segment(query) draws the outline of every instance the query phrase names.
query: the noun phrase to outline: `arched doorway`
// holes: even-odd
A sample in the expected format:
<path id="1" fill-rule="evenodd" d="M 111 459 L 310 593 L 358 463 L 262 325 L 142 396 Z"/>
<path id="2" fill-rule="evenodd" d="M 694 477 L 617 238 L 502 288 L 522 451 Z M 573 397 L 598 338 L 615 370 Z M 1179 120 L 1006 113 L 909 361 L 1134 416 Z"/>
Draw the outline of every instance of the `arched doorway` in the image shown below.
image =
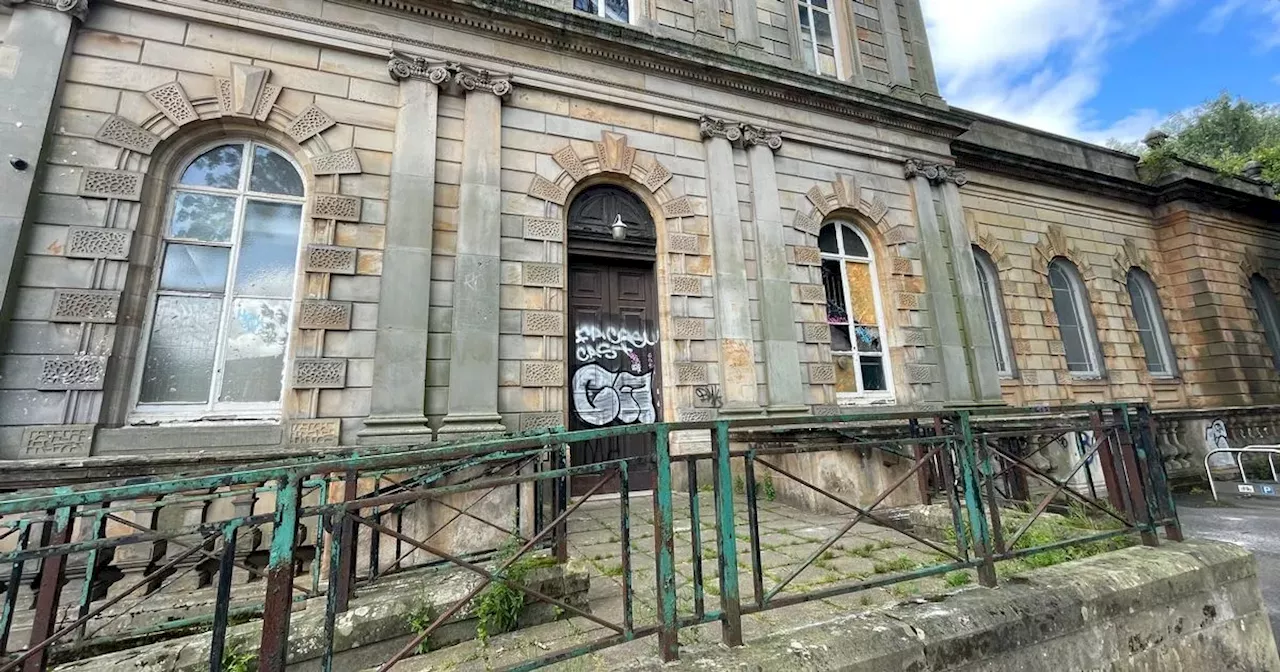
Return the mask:
<path id="1" fill-rule="evenodd" d="M 568 308 L 571 339 L 567 339 L 570 379 L 568 404 L 570 429 L 585 429 L 657 422 L 661 419 L 661 398 L 657 284 L 655 279 L 656 229 L 647 206 L 628 190 L 611 184 L 587 188 L 570 204 L 568 224 Z M 643 435 L 605 439 L 571 446 L 572 464 L 587 464 L 628 457 L 653 455 L 652 437 Z M 631 490 L 652 489 L 652 472 L 647 461 L 629 467 Z M 571 488 L 576 496 L 594 485 L 594 478 L 576 478 Z"/>

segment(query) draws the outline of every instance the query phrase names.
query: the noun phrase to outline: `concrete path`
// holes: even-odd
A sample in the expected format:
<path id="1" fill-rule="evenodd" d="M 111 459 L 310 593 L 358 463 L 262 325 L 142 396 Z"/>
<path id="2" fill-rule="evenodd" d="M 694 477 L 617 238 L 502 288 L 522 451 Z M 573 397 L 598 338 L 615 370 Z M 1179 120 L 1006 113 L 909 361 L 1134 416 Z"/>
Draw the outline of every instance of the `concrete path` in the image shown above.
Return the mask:
<path id="1" fill-rule="evenodd" d="M 1249 549 L 1257 558 L 1259 579 L 1276 639 L 1280 642 L 1280 500 L 1273 499 L 1228 497 L 1217 503 L 1208 493 L 1178 496 L 1177 504 L 1185 535 L 1234 543 Z"/>

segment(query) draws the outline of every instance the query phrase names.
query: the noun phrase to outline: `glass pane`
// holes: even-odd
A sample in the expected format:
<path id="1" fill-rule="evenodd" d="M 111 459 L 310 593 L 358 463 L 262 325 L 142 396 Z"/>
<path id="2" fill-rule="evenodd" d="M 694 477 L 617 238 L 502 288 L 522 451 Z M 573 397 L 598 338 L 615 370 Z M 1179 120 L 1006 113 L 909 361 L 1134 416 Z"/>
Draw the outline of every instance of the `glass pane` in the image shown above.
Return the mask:
<path id="1" fill-rule="evenodd" d="M 180 184 L 230 189 L 236 189 L 239 185 L 242 161 L 243 145 L 225 145 L 213 149 L 200 156 L 187 167 L 180 180 Z"/>
<path id="2" fill-rule="evenodd" d="M 301 213 L 301 205 L 248 201 L 245 208 L 244 229 L 237 267 L 234 294 L 259 296 L 290 297 L 293 292 Z"/>
<path id="3" fill-rule="evenodd" d="M 629 22 L 629 5 L 628 0 L 605 0 L 604 8 L 605 10 L 605 17 L 614 20 L 624 22 Z"/>
<path id="4" fill-rule="evenodd" d="M 160 288 L 166 290 L 220 293 L 225 291 L 228 268 L 229 248 L 178 244 L 170 242 L 167 246 L 161 275 Z"/>
<path id="5" fill-rule="evenodd" d="M 304 196 L 304 189 L 301 177 L 293 165 L 280 154 L 257 145 L 254 149 L 254 157 L 250 180 L 250 191 L 295 196 Z"/>
<path id="6" fill-rule="evenodd" d="M 990 336 L 992 340 L 997 369 L 999 373 L 1006 374 L 1010 372 L 1005 351 L 1006 346 L 1004 341 L 1001 321 L 1002 317 L 1000 308 L 997 304 L 999 297 L 995 284 L 995 277 L 990 268 L 979 255 L 975 260 L 978 279 Z"/>
<path id="7" fill-rule="evenodd" d="M 236 198 L 231 196 L 222 196 L 185 192 L 177 192 L 174 201 L 173 215 L 170 223 L 169 237 L 180 238 L 210 242 L 229 242 L 234 224 Z"/>
<path id="8" fill-rule="evenodd" d="M 836 225 L 832 224 L 828 224 L 820 229 L 819 240 L 819 247 L 822 252 L 832 254 L 839 254 L 836 238 Z"/>
<path id="9" fill-rule="evenodd" d="M 836 375 L 836 389 L 837 393 L 841 393 L 854 394 L 858 392 L 855 370 L 854 357 L 847 355 L 833 357 Z"/>
<path id="10" fill-rule="evenodd" d="M 848 313 L 845 303 L 845 293 L 840 271 L 840 261 L 824 259 L 821 266 L 824 290 L 826 298 L 826 309 L 828 322 L 835 324 L 848 324 Z"/>
<path id="11" fill-rule="evenodd" d="M 1280 333 L 1277 322 L 1277 311 L 1274 294 L 1268 282 L 1259 275 L 1255 275 L 1250 279 L 1252 293 L 1267 343 L 1271 351 L 1274 366 L 1280 370 Z"/>
<path id="12" fill-rule="evenodd" d="M 885 376 L 883 359 L 880 357 L 871 357 L 863 356 L 860 361 L 863 384 L 864 391 L 887 391 L 887 386 Z"/>
<path id="13" fill-rule="evenodd" d="M 216 298 L 160 296 L 157 301 L 141 384 L 139 403 L 207 403 L 216 349 L 216 339 L 212 336 L 217 333 L 222 301 Z"/>
<path id="14" fill-rule="evenodd" d="M 867 249 L 860 236 L 847 226 L 841 226 L 842 235 L 844 247 L 844 253 L 849 256 L 869 258 L 870 254 Z"/>
<path id="15" fill-rule="evenodd" d="M 233 301 L 224 358 L 223 377 L 219 400 L 226 402 L 274 402 L 280 399 L 284 362 L 284 356 L 289 326 L 290 301 L 255 299 L 237 299 Z"/>
<path id="16" fill-rule="evenodd" d="M 834 352 L 852 352 L 854 348 L 852 344 L 850 330 L 847 325 L 836 325 L 834 324 L 829 326 L 831 335 L 831 350 Z"/>
<path id="17" fill-rule="evenodd" d="M 875 327 L 857 326 L 853 330 L 857 340 L 858 351 L 865 353 L 882 353 L 883 349 L 880 329 Z"/>
<path id="18" fill-rule="evenodd" d="M 1049 279 L 1052 290 L 1052 298 L 1054 309 L 1059 321 L 1059 325 L 1069 370 L 1073 372 L 1090 372 L 1093 368 L 1088 356 L 1084 330 L 1084 316 L 1079 314 L 1075 295 L 1074 285 L 1061 266 L 1056 263 L 1050 265 Z"/>
<path id="19" fill-rule="evenodd" d="M 852 316 L 855 323 L 863 325 L 878 325 L 875 301 L 875 289 L 869 264 L 856 262 L 845 262 L 846 274 L 848 282 Z"/>
<path id="20" fill-rule="evenodd" d="M 818 44 L 818 70 L 820 74 L 834 76 L 836 72 L 836 64 L 830 20 L 830 15 L 816 11 L 813 16 L 815 37 Z"/>
<path id="21" fill-rule="evenodd" d="M 586 12 L 592 14 L 598 14 L 597 4 L 595 0 L 574 0 L 574 7 L 576 10 Z"/>

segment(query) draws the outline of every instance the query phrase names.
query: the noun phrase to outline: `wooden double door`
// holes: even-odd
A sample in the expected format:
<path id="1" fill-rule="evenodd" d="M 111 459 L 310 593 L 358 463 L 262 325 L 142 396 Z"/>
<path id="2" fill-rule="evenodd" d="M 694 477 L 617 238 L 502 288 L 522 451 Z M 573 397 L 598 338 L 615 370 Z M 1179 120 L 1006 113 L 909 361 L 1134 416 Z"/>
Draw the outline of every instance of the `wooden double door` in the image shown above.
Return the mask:
<path id="1" fill-rule="evenodd" d="M 660 422 L 661 416 L 660 358 L 656 287 L 652 262 L 635 262 L 571 257 L 569 265 L 569 330 L 567 359 L 569 363 L 569 428 L 575 430 Z M 571 463 L 578 465 L 635 457 L 628 465 L 630 490 L 647 490 L 653 487 L 652 457 L 654 453 L 653 436 L 645 434 L 597 440 L 571 445 Z M 571 489 L 574 496 L 582 494 L 597 483 L 598 477 L 574 477 Z M 618 489 L 616 480 L 605 487 L 605 491 Z"/>

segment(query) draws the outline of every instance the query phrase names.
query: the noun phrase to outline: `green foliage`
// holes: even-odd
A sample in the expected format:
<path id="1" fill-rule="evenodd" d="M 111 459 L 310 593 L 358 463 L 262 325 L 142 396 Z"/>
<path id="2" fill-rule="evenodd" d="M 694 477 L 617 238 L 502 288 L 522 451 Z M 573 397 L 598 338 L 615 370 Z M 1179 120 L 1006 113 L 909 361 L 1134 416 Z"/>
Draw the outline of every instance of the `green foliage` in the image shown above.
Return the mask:
<path id="1" fill-rule="evenodd" d="M 418 635 L 424 632 L 438 618 L 439 614 L 434 605 L 428 602 L 428 598 L 424 595 L 421 602 L 408 616 L 408 623 L 413 634 Z M 417 647 L 415 653 L 419 655 L 427 653 L 431 650 L 431 644 L 430 637 L 426 637 Z"/>
<path id="2" fill-rule="evenodd" d="M 955 588 L 964 586 L 970 584 L 973 579 L 969 572 L 961 571 L 957 571 L 946 574 L 944 579 L 947 586 Z"/>
<path id="3" fill-rule="evenodd" d="M 224 649 L 221 667 L 222 672 L 249 672 L 255 668 L 256 656 L 250 651 L 243 650 L 237 646 L 233 645 Z"/>
<path id="4" fill-rule="evenodd" d="M 876 574 L 884 574 L 894 572 L 904 571 L 916 568 L 917 564 L 910 558 L 904 555 L 899 555 L 891 560 L 875 562 L 873 566 L 873 572 Z"/>
<path id="5" fill-rule="evenodd" d="M 481 643 L 487 643 L 490 636 L 511 630 L 515 627 L 524 604 L 524 592 L 503 582 L 493 581 L 476 598 L 474 611 L 477 618 L 476 634 Z M 514 562 L 498 575 L 517 585 L 521 585 L 532 570 L 556 564 L 554 558 L 542 556 L 524 556 Z M 494 559 L 496 565 L 501 565 L 514 557 L 520 546 L 520 539 L 513 535 L 499 549 Z"/>
<path id="6" fill-rule="evenodd" d="M 736 475 L 734 481 L 733 487 L 734 489 L 734 493 L 740 495 L 745 493 L 745 483 L 744 478 L 740 475 Z"/>
<path id="7" fill-rule="evenodd" d="M 773 478 L 771 473 L 765 472 L 763 480 L 757 483 L 757 488 L 766 500 L 771 502 L 776 500 L 777 494 L 774 483 Z"/>

